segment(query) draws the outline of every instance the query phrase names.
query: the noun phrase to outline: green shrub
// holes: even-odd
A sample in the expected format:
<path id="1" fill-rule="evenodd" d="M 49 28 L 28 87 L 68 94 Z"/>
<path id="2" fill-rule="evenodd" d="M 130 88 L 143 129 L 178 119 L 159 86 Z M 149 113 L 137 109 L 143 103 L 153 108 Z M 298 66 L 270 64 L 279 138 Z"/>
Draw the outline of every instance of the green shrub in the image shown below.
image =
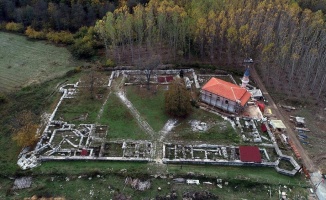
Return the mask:
<path id="1" fill-rule="evenodd" d="M 70 48 L 71 53 L 77 58 L 89 58 L 95 55 L 94 44 L 94 39 L 93 37 L 95 33 L 93 27 L 81 27 L 78 31 L 74 36 L 74 43 Z"/>
<path id="2" fill-rule="evenodd" d="M 116 63 L 111 59 L 107 59 L 104 65 L 104 67 L 108 67 L 112 68 L 116 66 Z"/>
<path id="3" fill-rule="evenodd" d="M 23 32 L 24 28 L 24 26 L 20 23 L 10 22 L 5 25 L 5 29 L 8 31 L 17 32 Z"/>
<path id="4" fill-rule="evenodd" d="M 95 55 L 95 50 L 93 49 L 93 45 L 92 41 L 88 41 L 81 39 L 76 39 L 75 42 L 69 49 L 73 55 L 74 56 L 77 58 L 89 58 Z"/>

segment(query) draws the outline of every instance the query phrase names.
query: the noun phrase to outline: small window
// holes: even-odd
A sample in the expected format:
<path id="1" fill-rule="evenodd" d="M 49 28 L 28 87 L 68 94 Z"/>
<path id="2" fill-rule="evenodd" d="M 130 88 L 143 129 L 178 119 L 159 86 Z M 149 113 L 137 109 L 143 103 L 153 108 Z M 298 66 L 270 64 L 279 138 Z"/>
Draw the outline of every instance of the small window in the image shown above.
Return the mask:
<path id="1" fill-rule="evenodd" d="M 220 97 L 217 97 L 216 100 L 219 101 L 220 101 Z"/>
<path id="2" fill-rule="evenodd" d="M 229 103 L 228 100 L 225 100 L 225 104 L 228 104 Z"/>

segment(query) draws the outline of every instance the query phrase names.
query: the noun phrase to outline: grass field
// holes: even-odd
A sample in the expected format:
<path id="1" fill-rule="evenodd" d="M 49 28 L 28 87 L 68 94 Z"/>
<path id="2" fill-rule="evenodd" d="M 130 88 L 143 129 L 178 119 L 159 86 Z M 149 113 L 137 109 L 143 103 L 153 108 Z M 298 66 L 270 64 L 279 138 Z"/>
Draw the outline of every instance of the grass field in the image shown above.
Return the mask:
<path id="1" fill-rule="evenodd" d="M 188 118 L 183 120 L 179 120 L 177 125 L 172 132 L 168 136 L 169 141 L 188 141 L 186 142 L 196 141 L 207 142 L 221 144 L 238 144 L 240 141 L 240 137 L 238 133 L 234 130 L 229 122 L 214 114 L 208 112 L 201 109 L 197 109 L 195 108 L 192 114 Z M 190 120 L 197 120 L 201 122 L 205 122 L 211 126 L 208 130 L 204 131 L 192 131 L 191 127 L 189 123 Z"/>
<path id="2" fill-rule="evenodd" d="M 104 125 L 108 125 L 109 129 L 108 130 L 108 134 L 107 138 L 110 140 L 119 139 L 132 139 L 139 140 L 148 139 L 149 137 L 140 127 L 137 122 L 137 121 L 132 115 L 125 105 L 121 103 L 118 97 L 114 94 L 110 94 L 108 101 L 105 105 L 103 114 L 98 123 Z"/>
<path id="3" fill-rule="evenodd" d="M 81 63 L 74 60 L 68 50 L 63 47 L 57 47 L 42 41 L 32 41 L 27 39 L 26 37 L 10 33 L 0 32 L 0 92 L 8 92 L 29 85 L 29 84 L 42 82 L 64 74 L 69 70 Z"/>
<path id="4" fill-rule="evenodd" d="M 160 131 L 169 118 L 169 116 L 165 113 L 164 104 L 164 90 L 160 89 L 159 89 L 154 94 L 154 89 L 149 90 L 149 92 L 146 88 L 142 88 L 135 86 L 130 86 L 126 88 L 127 96 L 127 97 L 137 109 L 144 118 L 154 130 L 155 131 Z"/>
<path id="5" fill-rule="evenodd" d="M 100 99 L 80 98 L 75 98 L 73 99 L 65 99 L 60 106 L 56 114 L 55 119 L 56 120 L 63 120 L 69 123 L 72 123 L 77 125 L 81 124 L 90 123 L 95 123 L 98 113 L 104 101 L 104 99 L 98 100 Z M 83 116 L 87 116 L 86 119 L 79 119 L 85 117 Z M 103 95 L 106 97 L 107 95 L 108 94 Z"/>
<path id="6" fill-rule="evenodd" d="M 223 188 L 218 188 L 215 184 L 211 185 L 197 185 L 177 184 L 173 183 L 172 177 L 165 179 L 158 178 L 156 179 L 149 175 L 153 173 L 152 170 L 156 170 L 153 164 L 121 162 L 96 162 L 69 161 L 65 162 L 49 162 L 43 163 L 40 167 L 33 170 L 33 183 L 31 188 L 23 190 L 16 190 L 15 193 L 9 190 L 12 184 L 8 179 L 0 178 L 0 198 L 5 199 L 14 199 L 18 197 L 26 197 L 35 195 L 44 196 L 63 196 L 69 199 L 109 199 L 120 193 L 135 199 L 154 198 L 158 195 L 165 196 L 175 190 L 180 200 L 183 193 L 191 191 L 208 191 L 220 197 L 220 199 L 277 199 L 279 187 L 285 185 L 292 190 L 288 192 L 288 197 L 292 199 L 297 195 L 306 195 L 306 191 L 307 183 L 298 175 L 294 177 L 290 177 L 279 174 L 272 168 L 230 167 L 193 165 L 186 165 L 181 169 L 179 165 L 171 165 L 165 166 L 167 172 L 175 177 L 182 177 L 199 179 L 202 183 L 204 181 L 215 182 L 217 178 L 229 183 L 227 185 L 223 184 Z M 147 180 L 151 181 L 152 187 L 144 192 L 136 191 L 124 183 L 125 177 L 140 178 L 142 181 Z M 271 189 L 271 198 L 270 198 L 268 190 Z M 190 171 L 195 175 L 187 175 Z M 120 169 L 125 169 L 124 173 Z M 160 187 L 161 191 L 156 190 Z"/>

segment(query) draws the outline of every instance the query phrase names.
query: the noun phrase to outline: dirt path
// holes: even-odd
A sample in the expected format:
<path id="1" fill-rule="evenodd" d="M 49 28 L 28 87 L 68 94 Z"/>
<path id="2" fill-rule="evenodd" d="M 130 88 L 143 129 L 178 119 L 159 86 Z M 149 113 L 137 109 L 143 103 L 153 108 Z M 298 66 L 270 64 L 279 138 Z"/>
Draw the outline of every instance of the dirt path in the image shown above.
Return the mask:
<path id="1" fill-rule="evenodd" d="M 296 134 L 289 124 L 289 120 L 284 118 L 283 114 L 282 113 L 278 108 L 274 102 L 272 98 L 267 91 L 259 76 L 256 71 L 255 68 L 251 68 L 251 76 L 255 81 L 257 85 L 261 90 L 266 98 L 268 99 L 269 105 L 269 106 L 274 114 L 276 115 L 278 119 L 282 120 L 284 124 L 287 128 L 286 130 L 291 141 L 292 141 L 299 152 L 302 159 L 302 161 L 304 165 L 307 169 L 308 171 L 313 172 L 317 171 L 317 169 L 312 160 L 311 160 L 302 146 L 299 140 L 297 139 Z"/>
<path id="2" fill-rule="evenodd" d="M 98 122 L 102 116 L 104 109 L 105 106 L 108 100 L 111 93 L 111 91 L 110 91 L 107 96 L 104 102 L 101 107 L 99 112 L 98 113 L 97 117 L 96 122 Z"/>

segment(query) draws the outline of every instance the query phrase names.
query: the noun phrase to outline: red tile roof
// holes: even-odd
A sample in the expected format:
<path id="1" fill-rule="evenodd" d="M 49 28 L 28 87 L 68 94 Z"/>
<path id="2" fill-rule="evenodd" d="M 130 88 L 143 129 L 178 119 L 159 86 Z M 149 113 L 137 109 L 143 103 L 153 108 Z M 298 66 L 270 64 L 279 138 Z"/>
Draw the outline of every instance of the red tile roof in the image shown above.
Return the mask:
<path id="1" fill-rule="evenodd" d="M 256 146 L 240 146 L 239 148 L 240 156 L 240 160 L 243 162 L 252 162 L 261 163 L 261 156 L 259 148 Z"/>
<path id="2" fill-rule="evenodd" d="M 235 84 L 219 79 L 215 78 L 211 78 L 202 88 L 202 89 L 219 96 L 223 97 L 232 101 L 236 101 L 239 100 L 241 105 L 242 106 L 243 106 L 247 103 L 251 96 L 251 95 L 245 88 L 241 88 L 241 87 Z"/>

